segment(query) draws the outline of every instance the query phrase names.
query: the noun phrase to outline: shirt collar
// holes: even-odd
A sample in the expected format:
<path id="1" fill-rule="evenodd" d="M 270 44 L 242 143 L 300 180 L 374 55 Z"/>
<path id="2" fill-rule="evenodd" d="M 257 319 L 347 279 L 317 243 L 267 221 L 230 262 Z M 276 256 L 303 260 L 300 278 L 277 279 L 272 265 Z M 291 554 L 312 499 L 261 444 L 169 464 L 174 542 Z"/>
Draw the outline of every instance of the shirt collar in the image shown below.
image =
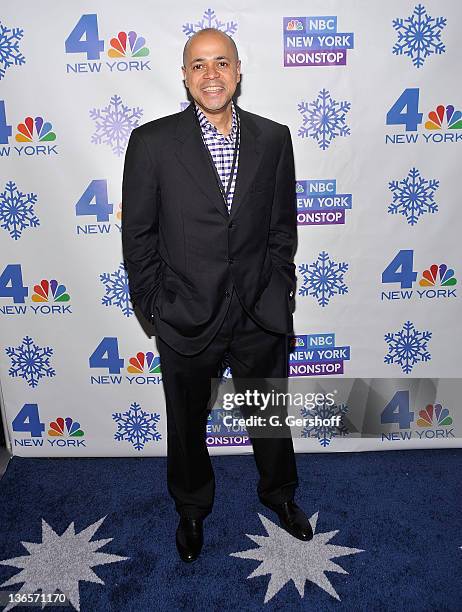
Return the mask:
<path id="1" fill-rule="evenodd" d="M 210 132 L 216 137 L 228 141 L 234 142 L 236 136 L 237 128 L 237 114 L 234 103 L 235 102 L 231 101 L 232 111 L 232 123 L 231 132 L 226 136 L 219 132 L 217 128 L 209 121 L 199 106 L 195 102 L 195 105 L 200 125 L 203 132 Z"/>

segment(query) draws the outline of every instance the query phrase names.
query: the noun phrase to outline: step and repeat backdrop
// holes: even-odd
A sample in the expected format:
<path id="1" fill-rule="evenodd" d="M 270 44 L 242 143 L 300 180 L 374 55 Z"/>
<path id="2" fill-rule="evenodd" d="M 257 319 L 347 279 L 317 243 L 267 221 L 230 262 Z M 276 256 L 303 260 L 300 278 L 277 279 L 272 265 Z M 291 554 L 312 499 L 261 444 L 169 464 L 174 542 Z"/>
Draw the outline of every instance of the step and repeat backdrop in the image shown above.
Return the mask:
<path id="1" fill-rule="evenodd" d="M 30 456 L 166 455 L 166 422 L 161 365 L 154 337 L 148 335 L 132 309 L 121 249 L 121 183 L 125 150 L 131 130 L 147 121 L 183 110 L 189 104 L 181 73 L 182 51 L 187 38 L 204 27 L 217 27 L 235 39 L 242 63 L 242 81 L 237 102 L 242 108 L 290 126 L 296 162 L 294 193 L 298 213 L 297 290 L 294 339 L 289 364 L 291 382 L 338 381 L 348 396 L 312 407 L 319 418 L 294 440 L 298 452 L 424 447 L 460 446 L 462 419 L 456 394 L 446 392 L 437 379 L 461 378 L 460 274 L 461 270 L 460 153 L 462 146 L 462 89 L 460 79 L 460 29 L 462 6 L 455 0 L 398 1 L 342 0 L 298 2 L 201 2 L 167 4 L 150 0 L 19 3 L 3 0 L 0 12 L 0 365 L 3 419 L 13 455 Z M 211 453 L 248 453 L 252 450 L 245 430 L 227 428 L 212 413 L 206 438 Z"/>

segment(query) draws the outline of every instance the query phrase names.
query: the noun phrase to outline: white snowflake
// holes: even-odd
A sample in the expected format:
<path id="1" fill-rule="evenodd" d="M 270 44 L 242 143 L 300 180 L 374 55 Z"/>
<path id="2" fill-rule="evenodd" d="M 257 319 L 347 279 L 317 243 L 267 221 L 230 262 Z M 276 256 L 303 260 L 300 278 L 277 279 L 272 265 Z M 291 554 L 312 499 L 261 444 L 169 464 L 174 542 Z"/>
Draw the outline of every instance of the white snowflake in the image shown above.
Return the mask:
<path id="1" fill-rule="evenodd" d="M 396 180 L 389 183 L 389 188 L 393 194 L 393 201 L 388 207 L 388 212 L 392 214 L 400 213 L 406 217 L 408 224 L 412 226 L 416 224 L 421 216 L 427 213 L 434 213 L 438 211 L 438 206 L 434 200 L 434 195 L 436 190 L 439 186 L 439 181 L 434 179 L 427 180 L 422 177 L 415 167 L 410 169 L 408 176 L 400 181 Z"/>
<path id="2" fill-rule="evenodd" d="M 441 54 L 445 52 L 445 47 L 441 40 L 441 33 L 447 22 L 446 18 L 442 17 L 433 18 L 428 15 L 424 6 L 420 4 L 415 7 L 412 15 L 406 19 L 398 18 L 393 20 L 393 28 L 398 32 L 398 39 L 393 48 L 393 54 L 398 55 L 406 55 L 412 58 L 413 63 L 418 69 L 422 66 L 426 58 L 432 54 Z"/>
<path id="3" fill-rule="evenodd" d="M 52 347 L 40 347 L 28 336 L 24 337 L 21 345 L 17 347 L 7 347 L 5 350 L 7 354 L 12 360 L 12 364 L 9 370 L 10 377 L 20 377 L 26 380 L 31 387 L 36 387 L 40 379 L 44 377 L 51 377 L 55 376 L 55 371 L 50 364 L 50 357 L 53 353 Z"/>
<path id="4" fill-rule="evenodd" d="M 348 269 L 348 264 L 344 262 L 340 263 L 331 260 L 327 252 L 323 251 L 319 255 L 317 260 L 313 263 L 299 265 L 299 270 L 303 275 L 303 283 L 299 290 L 299 295 L 304 296 L 311 295 L 317 299 L 320 306 L 325 307 L 329 302 L 330 298 L 336 294 L 344 294 L 348 292 L 348 287 L 345 285 L 343 276 Z"/>
<path id="5" fill-rule="evenodd" d="M 202 19 L 195 23 L 186 23 L 182 28 L 184 33 L 190 38 L 195 33 L 206 28 L 214 28 L 224 32 L 231 36 L 237 31 L 237 23 L 233 21 L 223 22 L 218 19 L 214 10 L 210 8 L 204 11 Z"/>
<path id="6" fill-rule="evenodd" d="M 301 408 L 301 416 L 307 418 L 314 418 L 317 416 L 321 419 L 325 420 L 333 417 L 340 416 L 341 418 L 339 426 L 331 425 L 308 425 L 302 429 L 301 436 L 305 438 L 314 437 L 318 439 L 321 446 L 327 447 L 333 438 L 340 435 L 344 436 L 348 434 L 348 429 L 343 422 L 343 416 L 348 412 L 348 406 L 344 404 L 338 406 L 334 405 L 326 405 L 325 403 L 319 406 L 315 406 L 313 409 Z"/>
<path id="7" fill-rule="evenodd" d="M 128 411 L 121 413 L 119 412 L 112 415 L 113 419 L 118 425 L 118 429 L 114 436 L 115 440 L 120 441 L 126 440 L 130 442 L 136 450 L 142 450 L 145 444 L 151 441 L 157 441 L 161 440 L 162 436 L 157 430 L 157 426 L 161 415 L 157 413 L 148 413 L 142 410 L 140 405 L 134 402 Z"/>
<path id="8" fill-rule="evenodd" d="M 421 331 L 416 330 L 412 322 L 408 321 L 403 326 L 402 330 L 394 333 L 390 332 L 384 336 L 388 346 L 388 352 L 384 359 L 386 364 L 396 363 L 400 365 L 403 372 L 407 374 L 411 372 L 415 364 L 419 362 L 426 362 L 431 360 L 431 356 L 426 345 L 433 335 L 430 331 Z"/>
<path id="9" fill-rule="evenodd" d="M 96 130 L 92 137 L 93 144 L 106 144 L 111 146 L 114 153 L 119 156 L 123 154 L 131 133 L 133 129 L 139 125 L 139 121 L 144 111 L 139 107 L 131 108 L 123 104 L 122 99 L 117 95 L 110 97 L 110 103 L 104 108 L 90 110 L 90 116 L 95 122 L 96 126 Z"/>
<path id="10" fill-rule="evenodd" d="M 16 185 L 12 180 L 5 184 L 5 190 L 0 193 L 0 227 L 7 230 L 12 238 L 16 240 L 20 238 L 23 230 L 28 227 L 36 227 L 40 224 L 39 220 L 34 211 L 34 205 L 37 201 L 37 195 L 33 193 L 23 193 L 19 191 Z"/>
<path id="11" fill-rule="evenodd" d="M 303 123 L 298 132 L 299 137 L 312 137 L 317 141 L 320 148 L 324 150 L 328 148 L 334 138 L 338 136 L 346 136 L 350 134 L 350 128 L 346 125 L 345 118 L 346 113 L 350 110 L 351 106 L 350 102 L 344 101 L 338 102 L 332 99 L 330 93 L 326 89 L 322 89 L 314 101 L 307 103 L 302 101 L 298 106 L 298 109 L 302 115 L 303 119 Z"/>
<path id="12" fill-rule="evenodd" d="M 11 29 L 5 26 L 0 21 L 0 81 L 5 75 L 6 70 L 13 65 L 21 65 L 25 63 L 25 59 L 19 49 L 19 42 L 23 35 L 23 30 L 19 28 L 15 28 Z"/>
<path id="13" fill-rule="evenodd" d="M 41 592 L 44 596 L 43 609 L 46 604 L 46 596 L 59 592 L 65 594 L 68 601 L 76 610 L 80 611 L 80 603 L 79 582 L 83 581 L 101 584 L 105 584 L 92 569 L 93 567 L 130 559 L 98 550 L 114 538 L 90 541 L 92 537 L 106 517 L 102 518 L 78 533 L 75 532 L 74 522 L 70 523 L 61 536 L 42 518 L 42 542 L 20 542 L 30 554 L 5 560 L 0 560 L 0 564 L 20 568 L 20 571 L 1 585 L 3 587 L 24 583 L 15 595 L 30 594 Z M 4 608 L 4 612 L 8 611 L 17 604 L 11 603 Z"/>
<path id="14" fill-rule="evenodd" d="M 100 279 L 105 287 L 105 294 L 102 299 L 102 304 L 106 306 L 116 306 L 120 308 L 125 316 L 129 317 L 134 314 L 130 299 L 128 276 L 123 262 L 116 271 L 112 273 L 103 273 L 100 275 Z"/>
<path id="15" fill-rule="evenodd" d="M 240 552 L 230 553 L 230 556 L 260 561 L 259 565 L 247 578 L 270 575 L 269 581 L 264 600 L 265 605 L 288 583 L 293 582 L 301 598 L 304 598 L 306 581 L 310 581 L 323 589 L 335 599 L 340 600 L 339 596 L 327 577 L 325 572 L 334 572 L 342 574 L 349 573 L 331 559 L 358 553 L 365 551 L 359 549 L 335 545 L 329 543 L 339 530 L 322 533 L 315 533 L 318 516 L 317 512 L 309 519 L 314 535 L 310 541 L 301 541 L 295 538 L 264 516 L 259 514 L 268 536 L 245 534 L 259 547 Z"/>

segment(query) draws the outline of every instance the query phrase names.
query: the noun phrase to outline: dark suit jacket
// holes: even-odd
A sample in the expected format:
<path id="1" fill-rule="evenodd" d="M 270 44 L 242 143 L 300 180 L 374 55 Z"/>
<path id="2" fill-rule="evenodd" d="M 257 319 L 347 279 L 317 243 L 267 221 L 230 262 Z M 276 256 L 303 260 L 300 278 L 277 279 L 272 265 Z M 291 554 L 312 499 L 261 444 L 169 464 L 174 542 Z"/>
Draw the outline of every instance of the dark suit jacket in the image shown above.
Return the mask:
<path id="1" fill-rule="evenodd" d="M 156 334 L 181 354 L 196 354 L 210 341 L 226 314 L 233 285 L 247 313 L 267 330 L 283 334 L 292 334 L 296 283 L 294 256 L 297 245 L 295 179 L 292 142 L 288 127 L 236 107 L 241 121 L 241 140 L 235 192 L 229 215 L 201 137 L 192 104 L 182 112 L 152 121 L 133 130 L 126 153 L 123 180 L 122 242 L 132 301 L 154 326 Z"/>

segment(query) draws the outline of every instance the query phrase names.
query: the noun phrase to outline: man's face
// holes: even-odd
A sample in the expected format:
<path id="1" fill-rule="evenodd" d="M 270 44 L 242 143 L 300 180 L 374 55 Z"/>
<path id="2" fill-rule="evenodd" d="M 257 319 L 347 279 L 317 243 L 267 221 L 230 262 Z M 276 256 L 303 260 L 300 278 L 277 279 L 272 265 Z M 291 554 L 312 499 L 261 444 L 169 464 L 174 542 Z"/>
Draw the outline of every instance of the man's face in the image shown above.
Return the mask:
<path id="1" fill-rule="evenodd" d="M 205 111 L 211 113 L 223 110 L 227 105 L 234 94 L 237 84 L 240 80 L 240 62 L 236 57 L 233 45 L 225 36 L 212 32 L 207 32 L 194 38 L 187 47 L 184 67 L 182 68 L 185 81 L 191 95 L 200 107 Z"/>

